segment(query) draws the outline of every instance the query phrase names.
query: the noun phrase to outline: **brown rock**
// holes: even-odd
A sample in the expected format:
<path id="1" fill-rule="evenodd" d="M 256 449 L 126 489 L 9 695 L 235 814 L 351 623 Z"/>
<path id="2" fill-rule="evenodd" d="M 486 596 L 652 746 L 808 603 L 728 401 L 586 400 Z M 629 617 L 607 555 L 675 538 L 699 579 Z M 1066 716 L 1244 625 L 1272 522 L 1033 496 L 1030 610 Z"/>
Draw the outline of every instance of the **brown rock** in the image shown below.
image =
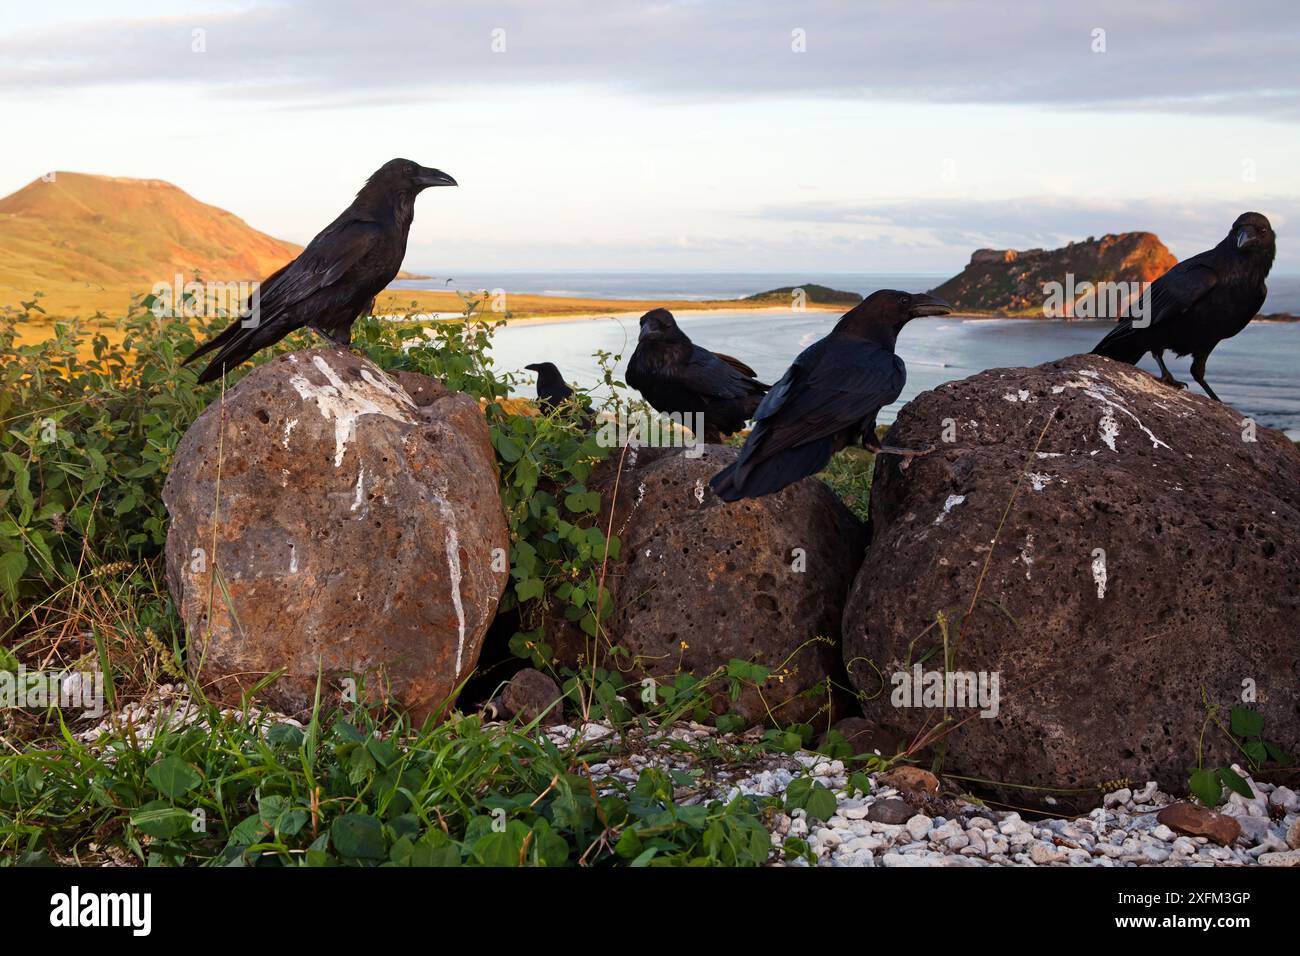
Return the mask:
<path id="1" fill-rule="evenodd" d="M 1193 836 L 1204 836 L 1223 846 L 1227 846 L 1233 843 L 1241 833 L 1240 824 L 1233 817 L 1213 811 L 1197 805 L 1185 802 L 1179 802 L 1163 808 L 1157 815 L 1157 821 L 1179 832 Z"/>
<path id="2" fill-rule="evenodd" d="M 901 791 L 911 791 L 933 795 L 938 793 L 939 787 L 939 782 L 936 776 L 931 772 L 918 767 L 907 765 L 901 765 L 880 775 L 879 779 L 885 784 Z"/>
<path id="3" fill-rule="evenodd" d="M 172 520 L 166 548 L 168 583 L 190 638 L 188 658 L 212 695 L 231 701 L 258 679 L 283 667 L 286 673 L 258 696 L 272 706 L 295 712 L 311 707 L 319 668 L 325 697 L 337 696 L 347 676 L 362 678 L 368 699 L 388 698 L 421 718 L 443 702 L 474 665 L 506 579 L 503 559 L 493 568 L 493 549 L 508 550 L 507 530 L 497 492 L 495 460 L 485 422 L 475 401 L 414 373 L 398 373 L 400 384 L 367 360 L 335 348 L 289 354 L 256 369 L 199 417 L 180 444 L 163 495 Z"/>
<path id="4" fill-rule="evenodd" d="M 613 530 L 622 542 L 618 560 L 610 562 L 607 581 L 615 609 L 606 622 L 611 642 L 630 653 L 617 661 L 624 680 L 636 684 L 646 677 L 668 684 L 684 671 L 703 679 L 735 659 L 756 662 L 771 670 L 761 686 L 741 680 L 738 699 L 730 700 L 726 680 L 715 682 L 714 712 L 732 712 L 751 722 L 797 723 L 827 712 L 828 686 L 844 679 L 839 656 L 839 621 L 845 595 L 865 543 L 865 529 L 821 481 L 807 478 L 775 495 L 728 504 L 708 492 L 708 479 L 738 455 L 736 448 L 708 444 L 697 459 L 678 450 L 642 448 L 626 455 L 613 508 Z M 550 628 L 558 660 L 571 666 L 581 657 L 591 663 L 591 640 L 562 620 Z M 602 490 L 606 501 L 598 525 L 608 527 L 618 455 L 596 472 L 588 486 Z M 612 666 L 607 648 L 600 650 L 601 666 Z"/>
<path id="5" fill-rule="evenodd" d="M 1085 788 L 1116 778 L 1158 781 L 1165 790 L 1185 788 L 1205 714 L 1200 688 L 1225 709 L 1239 699 L 1243 678 L 1252 678 L 1270 736 L 1288 751 L 1300 744 L 1300 712 L 1293 706 L 1300 617 L 1300 549 L 1293 544 L 1300 517 L 1300 449 L 1275 430 L 1251 429 L 1234 410 L 1191 392 L 1170 390 L 1141 370 L 1096 356 L 1079 356 L 1029 369 L 996 369 L 925 392 L 902 410 L 886 441 L 914 448 L 931 442 L 939 449 L 901 471 L 897 458 L 878 458 L 872 494 L 873 539 L 847 604 L 843 632 L 850 679 L 863 696 L 863 715 L 906 739 L 939 722 L 940 709 L 895 706 L 892 680 L 928 653 L 925 670 L 942 669 L 944 639 L 936 617 L 943 612 L 955 669 L 999 676 L 997 716 L 981 718 L 973 706 L 948 710 L 958 723 L 946 737 L 946 767 L 955 773 L 1038 787 Z M 1206 735 L 1205 763 L 1226 766 L 1239 757 L 1225 735 Z M 1011 509 L 1008 504 L 1022 472 L 1027 472 Z M 970 620 L 962 623 L 983 578 Z M 1019 802 L 1027 792 L 1006 790 Z"/>
<path id="6" fill-rule="evenodd" d="M 533 668 L 525 668 L 513 676 L 502 693 L 501 702 L 507 716 L 517 717 L 522 724 L 531 723 L 544 713 L 555 722 L 559 722 L 562 716 L 562 707 L 555 704 L 562 696 L 561 690 L 554 680 L 544 673 Z"/>

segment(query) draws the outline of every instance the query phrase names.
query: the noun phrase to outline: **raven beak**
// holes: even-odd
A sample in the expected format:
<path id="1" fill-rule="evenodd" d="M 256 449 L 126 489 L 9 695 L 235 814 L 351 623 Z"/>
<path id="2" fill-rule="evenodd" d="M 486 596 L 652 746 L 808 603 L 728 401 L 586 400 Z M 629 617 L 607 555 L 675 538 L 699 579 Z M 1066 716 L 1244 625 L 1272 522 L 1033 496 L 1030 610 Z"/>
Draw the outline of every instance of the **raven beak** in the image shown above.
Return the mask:
<path id="1" fill-rule="evenodd" d="M 525 366 L 525 369 L 540 373 L 542 367 L 538 364 L 530 364 Z"/>
<path id="2" fill-rule="evenodd" d="M 915 318 L 925 316 L 950 314 L 953 310 L 950 304 L 938 298 L 924 294 L 913 295 L 913 303 L 909 310 L 909 318 Z"/>
<path id="3" fill-rule="evenodd" d="M 423 168 L 418 178 L 418 184 L 423 187 L 450 186 L 457 186 L 458 184 L 454 178 L 438 169 L 428 168 Z"/>
<path id="4" fill-rule="evenodd" d="M 1253 227 L 1249 226 L 1243 226 L 1237 233 L 1236 245 L 1239 249 L 1255 242 L 1257 238 L 1257 234 Z"/>

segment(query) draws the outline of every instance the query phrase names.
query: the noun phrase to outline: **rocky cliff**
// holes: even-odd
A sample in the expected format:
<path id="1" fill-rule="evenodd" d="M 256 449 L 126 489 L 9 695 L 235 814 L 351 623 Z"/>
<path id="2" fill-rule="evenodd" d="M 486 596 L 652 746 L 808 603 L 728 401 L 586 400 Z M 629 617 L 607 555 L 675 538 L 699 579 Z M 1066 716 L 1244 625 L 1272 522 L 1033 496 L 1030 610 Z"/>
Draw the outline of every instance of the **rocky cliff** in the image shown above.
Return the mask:
<path id="1" fill-rule="evenodd" d="M 1087 284 L 1151 282 L 1178 262 L 1156 235 L 1145 231 L 1103 235 L 1057 249 L 1004 250 L 978 249 L 963 272 L 935 288 L 932 293 L 952 303 L 960 311 L 1044 316 L 1045 307 L 1061 316 L 1101 317 L 1105 315 L 1083 308 Z"/>

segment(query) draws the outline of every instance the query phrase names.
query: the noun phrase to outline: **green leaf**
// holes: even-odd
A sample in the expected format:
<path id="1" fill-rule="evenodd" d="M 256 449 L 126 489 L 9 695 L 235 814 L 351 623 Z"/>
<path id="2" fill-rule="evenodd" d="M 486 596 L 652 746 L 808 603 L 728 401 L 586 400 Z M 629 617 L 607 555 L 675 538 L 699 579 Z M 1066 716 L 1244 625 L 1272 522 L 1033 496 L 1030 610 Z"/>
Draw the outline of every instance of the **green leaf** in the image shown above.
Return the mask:
<path id="1" fill-rule="evenodd" d="M 1264 723 L 1263 715 L 1258 711 L 1241 706 L 1234 706 L 1231 710 L 1231 730 L 1234 735 L 1245 738 L 1258 737 L 1262 734 Z"/>
<path id="2" fill-rule="evenodd" d="M 336 819 L 330 829 L 331 842 L 340 855 L 362 860 L 381 860 L 387 856 L 382 825 L 378 820 L 368 814 L 350 813 Z"/>
<path id="3" fill-rule="evenodd" d="M 1189 791 L 1204 805 L 1211 808 L 1219 804 L 1222 790 L 1220 778 L 1213 769 L 1202 768 L 1191 772 L 1189 779 Z"/>
<path id="4" fill-rule="evenodd" d="M 1254 799 L 1254 794 L 1249 785 L 1243 778 L 1230 768 L 1219 768 L 1218 773 L 1218 778 L 1228 789 L 1247 799 Z"/>
<path id="5" fill-rule="evenodd" d="M 145 833 L 159 839 L 174 839 L 186 833 L 191 832 L 193 819 L 190 813 L 182 809 L 169 806 L 161 801 L 153 801 L 134 811 L 130 817 L 131 823 Z"/>
<path id="6" fill-rule="evenodd" d="M 531 599 L 539 598 L 545 593 L 545 587 L 544 582 L 539 578 L 531 577 L 521 581 L 517 582 L 515 586 L 516 595 L 521 603 Z"/>
<path id="7" fill-rule="evenodd" d="M 149 767 L 145 776 L 161 794 L 172 799 L 178 798 L 191 790 L 201 782 L 201 776 L 192 766 L 174 755 L 168 755 L 157 763 Z"/>
<path id="8" fill-rule="evenodd" d="M 17 597 L 18 583 L 28 566 L 28 559 L 22 551 L 10 551 L 0 555 L 0 594 L 12 599 Z"/>
<path id="9" fill-rule="evenodd" d="M 815 782 L 806 802 L 805 808 L 809 817 L 825 821 L 835 814 L 837 804 L 835 793 L 819 782 Z"/>

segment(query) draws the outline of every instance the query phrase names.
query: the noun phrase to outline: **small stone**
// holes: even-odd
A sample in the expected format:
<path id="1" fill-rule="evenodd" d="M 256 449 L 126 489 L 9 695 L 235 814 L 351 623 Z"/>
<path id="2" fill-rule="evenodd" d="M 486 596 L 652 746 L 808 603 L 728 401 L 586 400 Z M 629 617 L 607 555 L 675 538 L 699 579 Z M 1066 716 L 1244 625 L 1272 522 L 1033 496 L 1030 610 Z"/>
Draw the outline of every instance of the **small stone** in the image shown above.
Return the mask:
<path id="1" fill-rule="evenodd" d="M 1012 812 L 1005 815 L 999 823 L 997 828 L 1001 834 L 1006 835 L 1021 832 L 1027 832 L 1029 829 L 1028 825 L 1022 821 L 1018 813 Z"/>
<path id="2" fill-rule="evenodd" d="M 525 668 L 513 676 L 502 693 L 501 702 L 508 715 L 518 718 L 521 723 L 528 724 L 545 713 L 553 722 L 558 722 L 562 714 L 562 707 L 557 702 L 563 697 L 560 688 L 551 677 L 534 668 Z"/>
<path id="3" fill-rule="evenodd" d="M 1284 852 L 1264 853 L 1258 859 L 1261 865 L 1272 867 L 1291 867 L 1300 866 L 1300 850 L 1291 850 Z"/>
<path id="4" fill-rule="evenodd" d="M 1293 849 L 1300 849 L 1300 818 L 1297 818 L 1291 825 L 1287 831 L 1286 840 L 1289 847 Z"/>
<path id="5" fill-rule="evenodd" d="M 1235 817 L 1242 831 L 1242 839 L 1251 844 L 1256 844 L 1265 839 L 1270 830 L 1271 821 L 1266 817 L 1246 815 Z"/>
<path id="6" fill-rule="evenodd" d="M 1164 842 L 1168 842 L 1174 839 L 1174 833 L 1169 827 L 1163 824 L 1160 824 L 1151 831 L 1153 837 Z"/>
<path id="7" fill-rule="evenodd" d="M 932 822 L 931 818 L 927 815 L 918 813 L 907 820 L 906 825 L 907 830 L 915 840 L 924 840 L 931 828 Z"/>
<path id="8" fill-rule="evenodd" d="M 1154 798 L 1158 790 L 1158 783 L 1155 781 L 1148 781 L 1142 789 L 1133 792 L 1131 799 L 1136 804 L 1149 804 Z"/>
<path id="9" fill-rule="evenodd" d="M 1103 801 L 1103 806 L 1107 808 L 1126 806 L 1132 798 L 1132 791 L 1126 787 L 1106 794 Z"/>
<path id="10" fill-rule="evenodd" d="M 1300 812 L 1300 797 L 1291 788 L 1280 786 L 1275 788 L 1269 796 L 1269 801 L 1272 805 L 1280 807 L 1288 812 Z"/>
<path id="11" fill-rule="evenodd" d="M 1171 854 L 1170 850 L 1158 845 L 1151 844 L 1144 847 L 1142 852 L 1146 859 L 1152 863 L 1162 863 L 1166 861 L 1170 858 Z"/>
<path id="12" fill-rule="evenodd" d="M 1064 861 L 1067 857 L 1067 853 L 1051 844 L 1039 842 L 1034 842 L 1030 849 L 1029 855 L 1031 860 L 1037 865 L 1045 865 Z"/>
<path id="13" fill-rule="evenodd" d="M 890 825 L 899 825 L 905 823 L 914 814 L 914 810 L 905 801 L 895 798 L 874 801 L 868 810 L 866 817 L 869 821 Z"/>
<path id="14" fill-rule="evenodd" d="M 937 794 L 939 789 L 939 782 L 933 773 L 917 767 L 909 766 L 900 766 L 880 775 L 881 782 L 902 791 L 924 792 L 930 794 Z"/>
<path id="15" fill-rule="evenodd" d="M 1234 842 L 1241 833 L 1241 827 L 1238 821 L 1229 816 L 1186 802 L 1179 802 L 1171 805 L 1161 810 L 1157 816 L 1158 822 L 1166 825 L 1177 831 L 1195 836 L 1206 836 L 1222 846 L 1226 846 Z"/>

